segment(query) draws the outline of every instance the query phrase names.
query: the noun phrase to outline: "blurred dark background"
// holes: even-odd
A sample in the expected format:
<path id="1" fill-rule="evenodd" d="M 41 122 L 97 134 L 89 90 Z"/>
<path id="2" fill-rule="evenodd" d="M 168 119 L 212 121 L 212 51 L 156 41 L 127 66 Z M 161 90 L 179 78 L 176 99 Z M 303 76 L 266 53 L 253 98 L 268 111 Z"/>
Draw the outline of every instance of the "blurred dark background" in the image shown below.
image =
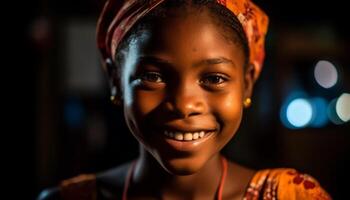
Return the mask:
<path id="1" fill-rule="evenodd" d="M 25 192 L 15 195 L 24 195 L 26 199 L 34 199 L 42 189 L 57 185 L 60 180 L 82 173 L 92 173 L 107 169 L 136 157 L 138 149 L 136 141 L 130 135 L 124 123 L 121 111 L 110 103 L 108 85 L 99 63 L 99 57 L 95 43 L 95 27 L 98 14 L 104 2 L 100 0 L 35 0 L 22 3 L 18 13 L 21 17 L 11 24 L 18 29 L 20 46 L 15 46 L 15 52 L 22 51 L 23 55 L 13 58 L 12 66 L 16 74 L 15 88 L 12 92 L 16 98 L 16 106 L 11 115 L 14 119 L 13 130 L 17 147 L 10 150 L 17 154 L 9 157 L 19 163 L 20 169 L 16 170 L 15 177 L 9 185 L 15 188 L 19 186 L 25 188 Z M 331 1 L 270 1 L 254 0 L 271 17 L 267 41 L 267 56 L 263 73 L 256 85 L 252 107 L 246 111 L 239 133 L 224 151 L 230 158 L 256 169 L 267 167 L 294 167 L 315 177 L 335 199 L 346 199 L 346 188 L 349 178 L 350 140 L 349 105 L 350 81 L 350 58 L 348 54 L 350 47 L 348 12 L 344 2 L 339 0 Z"/>

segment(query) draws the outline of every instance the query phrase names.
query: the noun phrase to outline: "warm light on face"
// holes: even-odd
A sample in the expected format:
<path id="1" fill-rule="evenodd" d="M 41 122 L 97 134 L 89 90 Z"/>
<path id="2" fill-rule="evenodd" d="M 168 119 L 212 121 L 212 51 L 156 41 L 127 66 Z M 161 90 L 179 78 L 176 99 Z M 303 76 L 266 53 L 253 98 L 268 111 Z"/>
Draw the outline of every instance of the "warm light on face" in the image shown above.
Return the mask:
<path id="1" fill-rule="evenodd" d="M 252 84 L 252 78 L 245 78 L 243 69 L 245 60 L 244 53 L 240 46 L 233 43 L 229 43 L 220 33 L 215 23 L 208 22 L 211 16 L 204 13 L 195 19 L 191 18 L 171 18 L 157 22 L 157 26 L 148 28 L 149 37 L 143 37 L 129 45 L 122 70 L 122 83 L 124 114 L 128 126 L 132 133 L 142 146 L 142 150 L 152 155 L 167 172 L 181 175 L 194 173 L 199 170 L 214 156 L 218 155 L 222 148 L 228 143 L 238 130 L 242 117 L 244 95 L 250 93 L 250 88 L 244 84 Z"/>

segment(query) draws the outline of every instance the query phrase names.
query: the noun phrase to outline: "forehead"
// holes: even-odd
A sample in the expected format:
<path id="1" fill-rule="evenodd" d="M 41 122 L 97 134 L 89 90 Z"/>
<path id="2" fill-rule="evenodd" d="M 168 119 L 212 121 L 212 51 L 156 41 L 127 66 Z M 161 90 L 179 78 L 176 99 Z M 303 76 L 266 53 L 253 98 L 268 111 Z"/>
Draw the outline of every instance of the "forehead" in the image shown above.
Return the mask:
<path id="1" fill-rule="evenodd" d="M 213 16 L 204 10 L 189 10 L 183 11 L 175 10 L 167 17 L 158 19 L 152 22 L 152 25 L 142 30 L 138 36 L 135 43 L 140 51 L 140 54 L 160 54 L 168 56 L 170 55 L 173 59 L 195 59 L 200 57 L 202 59 L 210 57 L 226 57 L 237 61 L 236 65 L 240 66 L 244 66 L 244 54 L 241 46 L 229 41 L 224 37 L 222 31 L 225 31 L 215 23 L 214 24 Z"/>

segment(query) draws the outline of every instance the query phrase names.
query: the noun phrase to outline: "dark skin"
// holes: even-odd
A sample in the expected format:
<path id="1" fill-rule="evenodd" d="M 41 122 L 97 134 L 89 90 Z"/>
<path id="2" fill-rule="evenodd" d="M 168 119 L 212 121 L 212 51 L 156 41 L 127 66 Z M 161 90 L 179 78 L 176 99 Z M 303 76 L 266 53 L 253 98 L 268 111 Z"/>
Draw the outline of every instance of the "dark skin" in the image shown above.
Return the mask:
<path id="1" fill-rule="evenodd" d="M 245 70 L 244 65 L 245 58 L 241 46 L 233 42 L 228 41 L 222 34 L 223 30 L 212 21 L 212 16 L 205 11 L 200 13 L 194 9 L 189 8 L 186 12 L 175 10 L 173 17 L 159 20 L 154 29 L 144 30 L 142 35 L 132 42 L 129 49 L 125 53 L 125 61 L 122 65 L 121 80 L 113 80 L 122 91 L 124 112 L 126 121 L 131 131 L 140 144 L 140 154 L 128 193 L 128 200 L 153 199 L 172 199 L 211 200 L 215 198 L 222 171 L 220 156 L 220 150 L 234 137 L 241 122 L 243 110 L 243 100 L 251 96 L 254 82 L 258 72 L 250 64 Z M 229 161 L 227 175 L 223 191 L 223 199 L 242 199 L 247 186 L 255 171 Z M 103 199 L 113 199 L 121 197 L 125 177 L 130 164 L 124 166 L 98 176 L 98 189 Z M 166 130 L 189 132 L 207 131 L 205 137 L 195 141 L 177 141 L 163 135 Z"/>
<path id="2" fill-rule="evenodd" d="M 251 96 L 256 71 L 251 67 L 244 69 L 244 55 L 240 45 L 229 41 L 221 34 L 222 28 L 218 27 L 212 20 L 211 15 L 206 12 L 199 13 L 194 8 L 186 11 L 173 11 L 173 18 L 161 19 L 152 30 L 145 30 L 141 36 L 131 44 L 125 58 L 122 73 L 121 88 L 123 92 L 123 104 L 126 121 L 131 131 L 140 143 L 140 155 L 129 191 L 129 199 L 153 199 L 161 197 L 163 199 L 213 199 L 220 181 L 221 173 L 220 151 L 231 139 L 235 134 L 240 124 L 242 116 L 244 99 Z M 246 169 L 230 162 L 228 170 L 228 175 L 223 194 L 224 199 L 240 199 L 254 171 Z M 192 132 L 202 130 L 210 130 L 214 132 L 203 141 L 186 146 L 183 142 L 171 143 L 164 135 L 164 131 L 171 129 L 186 132 Z"/>

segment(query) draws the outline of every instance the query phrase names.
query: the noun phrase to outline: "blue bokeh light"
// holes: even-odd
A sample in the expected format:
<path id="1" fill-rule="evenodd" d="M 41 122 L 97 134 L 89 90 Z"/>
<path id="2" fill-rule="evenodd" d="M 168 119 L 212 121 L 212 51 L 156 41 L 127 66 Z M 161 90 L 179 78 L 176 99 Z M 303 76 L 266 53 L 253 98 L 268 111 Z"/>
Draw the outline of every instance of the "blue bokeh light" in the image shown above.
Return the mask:
<path id="1" fill-rule="evenodd" d="M 81 126 L 83 122 L 85 114 L 85 110 L 80 100 L 76 98 L 70 98 L 65 102 L 64 109 L 64 118 L 65 122 L 68 126 L 73 128 L 77 128 Z"/>
<path id="2" fill-rule="evenodd" d="M 327 113 L 328 103 L 324 98 L 321 97 L 311 98 L 310 102 L 312 106 L 312 119 L 309 126 L 318 128 L 323 127 L 328 124 L 328 117 Z"/>
<path id="3" fill-rule="evenodd" d="M 290 124 L 297 128 L 300 128 L 306 126 L 311 121 L 312 117 L 312 107 L 309 101 L 305 99 L 301 98 L 293 100 L 287 107 L 286 114 L 288 120 Z"/>
<path id="4" fill-rule="evenodd" d="M 305 95 L 300 95 L 304 93 L 298 92 L 293 95 L 292 95 L 286 100 L 281 109 L 280 114 L 280 118 L 284 126 L 288 128 L 293 129 L 302 128 L 310 124 L 311 121 L 313 117 L 313 109 L 311 104 L 310 101 L 305 98 L 304 99 Z M 295 94 L 299 94 L 299 95 L 295 95 Z"/>

